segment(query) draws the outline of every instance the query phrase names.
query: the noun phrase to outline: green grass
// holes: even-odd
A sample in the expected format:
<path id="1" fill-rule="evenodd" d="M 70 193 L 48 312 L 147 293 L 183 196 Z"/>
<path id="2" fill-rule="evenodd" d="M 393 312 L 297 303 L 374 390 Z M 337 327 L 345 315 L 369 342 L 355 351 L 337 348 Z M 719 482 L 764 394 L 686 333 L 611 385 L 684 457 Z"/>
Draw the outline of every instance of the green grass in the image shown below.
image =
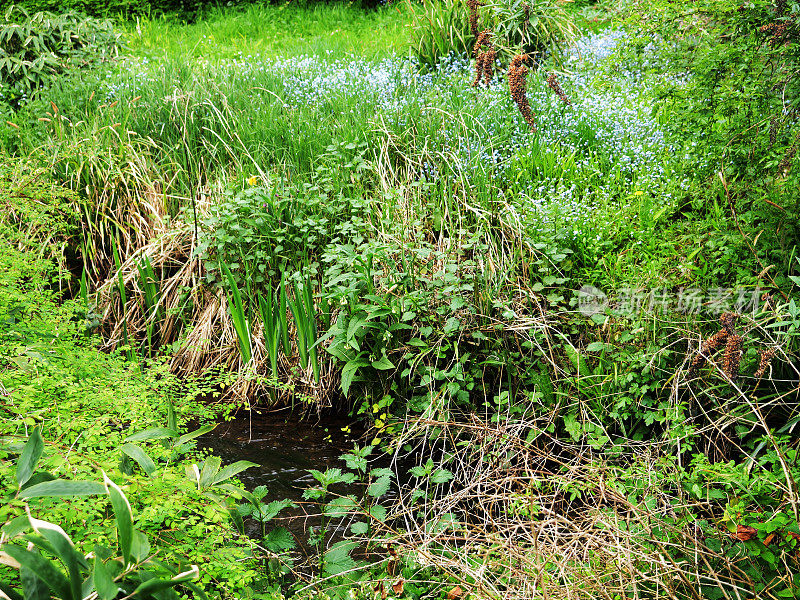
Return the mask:
<path id="1" fill-rule="evenodd" d="M 210 10 L 202 20 L 192 24 L 180 24 L 167 17 L 151 19 L 143 18 L 127 24 L 127 40 L 134 54 L 153 58 L 178 57 L 191 60 L 201 58 L 209 60 L 251 55 L 274 56 L 291 56 L 332 53 L 337 56 L 355 55 L 370 58 L 378 58 L 395 53 L 404 54 L 408 49 L 407 32 L 410 17 L 403 3 L 366 12 L 356 4 L 344 2 L 320 3 L 287 2 L 275 5 L 249 5 L 237 10 L 223 8 Z"/>

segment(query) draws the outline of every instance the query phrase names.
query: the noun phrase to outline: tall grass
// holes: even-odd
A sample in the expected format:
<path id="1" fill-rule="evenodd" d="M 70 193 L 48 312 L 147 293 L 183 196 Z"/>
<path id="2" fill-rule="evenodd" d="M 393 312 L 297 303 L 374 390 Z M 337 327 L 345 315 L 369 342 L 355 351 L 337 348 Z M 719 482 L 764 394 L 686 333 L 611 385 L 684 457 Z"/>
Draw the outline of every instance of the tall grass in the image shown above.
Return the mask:
<path id="1" fill-rule="evenodd" d="M 238 9 L 220 8 L 210 9 L 201 21 L 179 27 L 171 17 L 141 18 L 127 25 L 127 41 L 133 53 L 140 56 L 157 57 L 186 57 L 193 60 L 201 58 L 210 60 L 250 55 L 276 56 L 296 56 L 310 53 L 321 55 L 329 53 L 340 56 L 350 54 L 372 58 L 384 57 L 394 53 L 404 54 L 408 44 L 407 38 L 408 8 L 402 3 L 367 13 L 357 5 L 345 3 L 284 2 L 279 4 L 250 4 Z"/>

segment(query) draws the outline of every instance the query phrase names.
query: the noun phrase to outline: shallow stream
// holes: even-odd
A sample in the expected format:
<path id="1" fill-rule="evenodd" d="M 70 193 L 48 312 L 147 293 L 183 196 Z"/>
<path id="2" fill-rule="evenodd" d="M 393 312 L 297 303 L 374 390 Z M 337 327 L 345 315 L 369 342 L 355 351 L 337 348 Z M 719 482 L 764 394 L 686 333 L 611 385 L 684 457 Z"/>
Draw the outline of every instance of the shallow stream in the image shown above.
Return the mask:
<path id="1" fill-rule="evenodd" d="M 240 460 L 247 460 L 259 464 L 240 473 L 238 477 L 247 489 L 251 491 L 259 486 L 266 486 L 268 491 L 262 502 L 289 499 L 296 503 L 296 507 L 286 508 L 266 526 L 267 531 L 278 525 L 286 527 L 301 545 L 305 545 L 309 528 L 319 524 L 319 507 L 302 499 L 303 490 L 315 485 L 316 481 L 308 471 L 312 469 L 323 471 L 329 468 L 346 468 L 339 456 L 353 449 L 356 437 L 348 431 L 356 428 L 349 420 L 325 417 L 324 424 L 301 420 L 281 411 L 261 415 L 245 416 L 220 424 L 210 433 L 200 438 L 198 446 L 210 450 L 227 464 Z M 247 534 L 256 537 L 261 535 L 261 527 L 256 521 L 246 521 Z M 332 490 L 338 494 L 357 493 L 357 486 L 339 486 Z M 334 523 L 334 538 L 338 527 Z M 341 528 L 347 524 L 337 524 Z"/>

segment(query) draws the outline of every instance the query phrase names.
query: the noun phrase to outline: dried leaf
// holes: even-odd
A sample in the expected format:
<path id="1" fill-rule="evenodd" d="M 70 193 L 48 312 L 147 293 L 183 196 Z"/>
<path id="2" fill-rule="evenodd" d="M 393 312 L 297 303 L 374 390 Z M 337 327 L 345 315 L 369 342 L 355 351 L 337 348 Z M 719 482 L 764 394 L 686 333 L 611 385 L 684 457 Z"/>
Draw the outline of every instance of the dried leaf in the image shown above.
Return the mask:
<path id="1" fill-rule="evenodd" d="M 447 600 L 456 600 L 462 597 L 464 593 L 460 586 L 456 586 L 456 587 L 450 590 L 447 594 Z"/>
<path id="2" fill-rule="evenodd" d="M 393 591 L 395 595 L 399 595 L 403 593 L 404 585 L 404 579 L 402 578 L 398 578 L 392 585 L 392 591 Z"/>
<path id="3" fill-rule="evenodd" d="M 776 534 L 772 533 L 765 538 L 764 543 L 767 547 L 770 544 L 775 537 L 775 535 Z"/>
<path id="4" fill-rule="evenodd" d="M 748 526 L 738 525 L 737 530 L 734 536 L 737 539 L 741 541 L 748 541 L 756 537 L 757 533 L 756 529 Z"/>

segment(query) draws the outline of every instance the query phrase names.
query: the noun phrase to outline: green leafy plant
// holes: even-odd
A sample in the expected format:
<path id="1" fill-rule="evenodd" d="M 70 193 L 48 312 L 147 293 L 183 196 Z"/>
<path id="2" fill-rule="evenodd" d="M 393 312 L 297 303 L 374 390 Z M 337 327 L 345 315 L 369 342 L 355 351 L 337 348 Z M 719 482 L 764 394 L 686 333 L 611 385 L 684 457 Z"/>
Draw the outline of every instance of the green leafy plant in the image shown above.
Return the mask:
<path id="1" fill-rule="evenodd" d="M 0 529 L 0 562 L 17 569 L 20 577 L 19 591 L 12 585 L 0 582 L 0 591 L 12 599 L 48 599 L 54 596 L 62 600 L 80 600 L 93 592 L 104 600 L 111 600 L 121 596 L 147 598 L 178 598 L 173 588 L 183 585 L 204 599 L 204 592 L 191 583 L 200 576 L 196 565 L 182 571 L 152 559 L 148 538 L 134 527 L 131 507 L 124 493 L 104 472 L 104 484 L 87 481 L 58 480 L 46 473 L 35 473 L 35 468 L 43 450 L 43 441 L 39 428 L 35 428 L 24 446 L 17 462 L 17 476 L 20 498 L 65 497 L 92 495 L 108 495 L 115 515 L 119 557 L 115 558 L 111 549 L 101 544 L 95 545 L 93 561 L 77 552 L 71 539 L 60 526 L 31 517 L 30 509 L 26 507 L 26 514 L 11 520 Z M 46 555 L 53 555 L 61 565 L 51 559 Z M 27 549 L 17 542 L 27 542 Z"/>
<path id="2" fill-rule="evenodd" d="M 16 106 L 30 99 L 52 82 L 53 78 L 67 71 L 116 56 L 121 46 L 121 35 L 115 31 L 111 22 L 82 17 L 70 11 L 59 15 L 47 12 L 28 13 L 24 8 L 13 5 L 6 10 L 0 25 L 0 100 Z"/>
<path id="3" fill-rule="evenodd" d="M 437 65 L 441 59 L 452 54 L 466 56 L 471 53 L 475 38 L 470 28 L 467 4 L 464 0 L 424 0 L 420 3 L 414 0 L 407 0 L 406 4 L 412 16 L 412 51 L 425 69 L 431 69 Z"/>

